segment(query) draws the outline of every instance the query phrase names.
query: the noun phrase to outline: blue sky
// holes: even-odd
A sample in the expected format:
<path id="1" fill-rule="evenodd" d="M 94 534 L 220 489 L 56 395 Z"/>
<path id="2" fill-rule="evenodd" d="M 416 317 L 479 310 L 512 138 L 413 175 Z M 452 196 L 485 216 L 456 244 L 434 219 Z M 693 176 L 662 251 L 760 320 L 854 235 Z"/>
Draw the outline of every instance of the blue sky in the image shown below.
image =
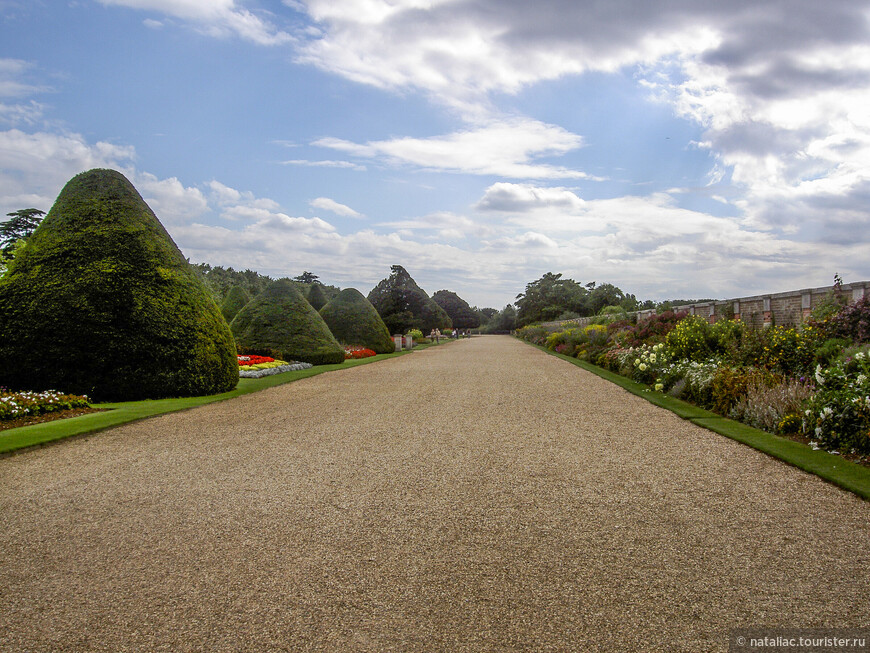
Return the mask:
<path id="1" fill-rule="evenodd" d="M 427 292 L 450 288 L 475 305 L 501 308 L 547 270 L 581 281 L 611 282 L 642 299 L 732 296 L 827 285 L 836 271 L 847 281 L 870 279 L 870 3 L 850 1 L 677 1 L 661 5 L 644 1 L 496 0 L 0 0 L 0 212 L 33 206 L 47 211 L 68 178 L 92 167 L 110 167 L 126 173 L 190 260 L 292 277 L 308 269 L 329 283 L 368 292 L 396 263 L 404 266 Z"/>

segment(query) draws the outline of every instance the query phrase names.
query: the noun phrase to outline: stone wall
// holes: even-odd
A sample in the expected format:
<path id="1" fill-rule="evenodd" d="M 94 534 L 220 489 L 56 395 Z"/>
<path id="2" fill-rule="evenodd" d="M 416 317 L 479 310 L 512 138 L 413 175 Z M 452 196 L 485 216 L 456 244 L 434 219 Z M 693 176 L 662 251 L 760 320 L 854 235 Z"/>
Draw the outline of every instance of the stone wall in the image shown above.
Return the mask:
<path id="1" fill-rule="evenodd" d="M 760 295 L 675 306 L 674 310 L 678 312 L 683 311 L 706 319 L 711 322 L 723 319 L 740 319 L 754 328 L 761 328 L 772 325 L 796 326 L 806 319 L 814 308 L 823 302 L 834 289 L 833 285 L 824 287 L 805 289 L 773 294 Z M 870 296 L 870 281 L 862 281 L 841 285 L 841 292 L 853 302 L 865 296 Z M 565 321 L 578 326 L 584 326 L 591 323 L 595 317 L 586 317 Z M 639 320 L 656 314 L 655 308 L 636 312 Z M 550 322 L 543 325 L 549 327 L 557 327 L 565 322 Z"/>

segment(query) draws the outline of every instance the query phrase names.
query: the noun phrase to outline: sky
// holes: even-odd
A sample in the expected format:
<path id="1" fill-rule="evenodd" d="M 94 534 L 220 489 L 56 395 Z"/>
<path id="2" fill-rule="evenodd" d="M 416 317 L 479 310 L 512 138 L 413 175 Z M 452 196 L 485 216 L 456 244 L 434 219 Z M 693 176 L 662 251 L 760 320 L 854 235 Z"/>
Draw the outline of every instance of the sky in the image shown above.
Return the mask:
<path id="1" fill-rule="evenodd" d="M 472 305 L 501 308 L 548 271 L 582 282 L 612 283 L 642 299 L 726 298 L 830 285 L 836 272 L 846 281 L 870 280 L 870 0 L 666 0 L 85 0 L 0 0 L 0 216 L 27 207 L 49 210 L 65 182 L 91 168 L 113 168 L 127 175 L 190 261 L 253 269 L 276 278 L 311 271 L 325 283 L 367 292 L 399 263 L 431 294 L 443 288 L 456 292 Z"/>

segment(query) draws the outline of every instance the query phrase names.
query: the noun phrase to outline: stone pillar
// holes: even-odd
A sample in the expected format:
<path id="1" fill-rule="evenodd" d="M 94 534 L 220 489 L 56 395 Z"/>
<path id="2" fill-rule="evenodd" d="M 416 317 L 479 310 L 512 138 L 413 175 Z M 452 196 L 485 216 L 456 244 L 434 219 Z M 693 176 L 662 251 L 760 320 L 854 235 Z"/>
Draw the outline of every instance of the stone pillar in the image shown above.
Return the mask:
<path id="1" fill-rule="evenodd" d="M 403 347 L 402 348 L 403 342 L 403 337 L 400 335 L 395 335 L 394 334 L 393 339 L 395 346 L 395 350 L 397 351 L 401 351 Z"/>
<path id="2" fill-rule="evenodd" d="M 771 325 L 772 321 L 771 304 L 771 300 L 768 296 L 763 299 L 763 326 L 768 327 Z"/>
<path id="3" fill-rule="evenodd" d="M 801 309 L 802 321 L 806 321 L 810 316 L 812 309 L 812 293 L 803 293 L 801 296 Z"/>
<path id="4" fill-rule="evenodd" d="M 740 307 L 740 302 L 738 301 L 734 301 L 733 304 L 733 319 L 738 320 L 742 319 L 741 318 Z"/>

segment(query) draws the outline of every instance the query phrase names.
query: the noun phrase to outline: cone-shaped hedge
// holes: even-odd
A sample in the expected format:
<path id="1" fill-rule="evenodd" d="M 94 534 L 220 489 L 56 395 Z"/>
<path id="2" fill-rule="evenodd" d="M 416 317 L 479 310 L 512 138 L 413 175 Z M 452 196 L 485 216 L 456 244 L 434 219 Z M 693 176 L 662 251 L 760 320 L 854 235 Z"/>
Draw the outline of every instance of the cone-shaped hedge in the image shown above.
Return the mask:
<path id="1" fill-rule="evenodd" d="M 315 311 L 292 282 L 286 279 L 279 279 L 271 284 L 239 311 L 230 326 L 240 347 L 253 352 L 257 351 L 275 353 L 282 359 L 308 362 L 316 365 L 321 364 L 340 363 L 344 361 L 344 352 L 317 311 Z"/>
<path id="2" fill-rule="evenodd" d="M 233 286 L 228 292 L 221 305 L 221 311 L 228 324 L 235 316 L 251 299 L 250 294 L 242 286 Z"/>
<path id="3" fill-rule="evenodd" d="M 52 208 L 0 282 L 0 385 L 31 390 L 55 389 L 88 395 L 91 399 L 116 401 L 175 396 L 197 396 L 229 391 L 238 383 L 238 367 L 233 337 L 214 300 L 149 207 L 128 180 L 116 171 L 99 169 L 79 174 L 67 183 Z"/>
<path id="4" fill-rule="evenodd" d="M 311 286 L 307 298 L 309 303 L 316 311 L 320 311 L 326 304 L 328 301 L 323 292 L 321 285 L 316 283 Z"/>
<path id="5" fill-rule="evenodd" d="M 320 314 L 335 337 L 339 342 L 349 345 L 358 345 L 371 349 L 379 354 L 395 352 L 395 345 L 382 319 L 372 304 L 357 290 L 353 288 L 343 290 L 320 310 Z"/>

